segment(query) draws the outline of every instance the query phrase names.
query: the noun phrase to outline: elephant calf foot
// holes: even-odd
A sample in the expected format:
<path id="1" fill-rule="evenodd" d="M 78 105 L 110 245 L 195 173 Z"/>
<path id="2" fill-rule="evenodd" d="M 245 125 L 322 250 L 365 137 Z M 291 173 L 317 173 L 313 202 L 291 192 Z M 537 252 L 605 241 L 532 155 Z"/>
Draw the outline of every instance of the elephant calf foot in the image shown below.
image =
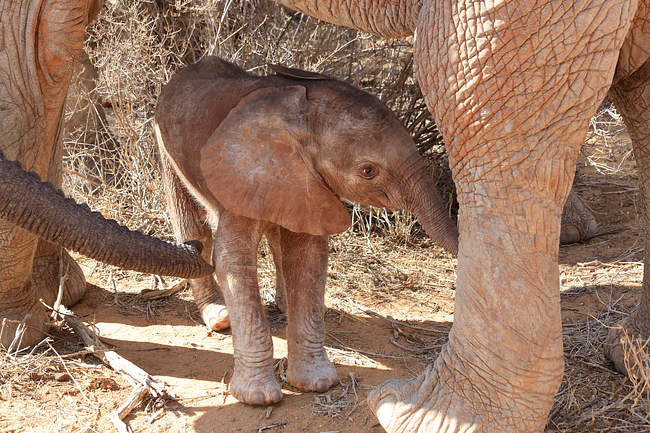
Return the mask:
<path id="1" fill-rule="evenodd" d="M 626 353 L 629 349 L 631 343 L 637 345 L 640 341 L 642 346 L 650 337 L 650 316 L 642 314 L 638 311 L 629 316 L 621 322 L 620 326 L 610 329 L 604 348 L 606 356 L 614 363 L 615 369 L 625 375 L 632 376 L 642 377 L 637 369 L 646 367 L 634 364 L 633 357 L 630 357 L 628 352 L 628 365 L 627 367 L 625 361 Z M 624 339 L 625 333 L 629 338 Z M 628 371 L 629 367 L 633 371 Z"/>
<path id="2" fill-rule="evenodd" d="M 387 433 L 488 433 L 497 432 L 501 433 L 538 432 L 543 431 L 547 414 L 553 404 L 553 392 L 542 394 L 514 394 L 515 388 L 510 388 L 508 382 L 491 381 L 490 376 L 494 374 L 486 370 L 485 365 L 467 366 L 460 368 L 453 368 L 444 360 L 445 356 L 441 355 L 434 364 L 428 366 L 424 373 L 412 379 L 398 379 L 388 380 L 373 390 L 368 396 L 368 404 Z M 561 375 L 552 380 L 559 382 Z M 539 409 L 535 414 L 530 408 Z M 501 387 L 495 387 L 496 383 L 500 383 Z"/>
<path id="3" fill-rule="evenodd" d="M 230 320 L 228 311 L 226 306 L 215 303 L 209 303 L 199 307 L 202 318 L 206 326 L 211 330 L 218 331 L 226 329 L 230 327 Z"/>
<path id="4" fill-rule="evenodd" d="M 333 364 L 329 360 L 324 350 L 320 349 L 317 354 L 310 354 L 306 356 L 294 356 L 290 352 L 287 371 L 287 381 L 293 386 L 303 391 L 314 392 L 324 392 L 339 382 L 337 374 Z"/>
<path id="5" fill-rule="evenodd" d="M 281 388 L 273 374 L 273 368 L 271 364 L 270 366 L 262 368 L 257 366 L 249 367 L 236 366 L 230 385 L 230 394 L 234 396 L 238 401 L 251 405 L 258 406 L 271 405 L 279 402 L 282 398 Z"/>

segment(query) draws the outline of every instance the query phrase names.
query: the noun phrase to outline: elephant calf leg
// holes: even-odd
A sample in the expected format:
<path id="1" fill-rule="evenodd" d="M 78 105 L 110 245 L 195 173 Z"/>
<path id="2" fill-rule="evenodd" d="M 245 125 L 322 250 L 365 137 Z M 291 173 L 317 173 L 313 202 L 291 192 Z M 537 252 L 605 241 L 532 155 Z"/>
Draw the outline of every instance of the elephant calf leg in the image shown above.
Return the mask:
<path id="1" fill-rule="evenodd" d="M 284 278 L 287 297 L 288 317 L 287 339 L 288 347 L 288 362 L 287 379 L 290 384 L 304 391 L 326 392 L 333 384 L 338 383 L 338 378 L 333 364 L 329 361 L 324 346 L 325 341 L 324 320 L 324 291 L 326 282 L 328 253 L 327 244 L 327 236 L 314 236 L 306 234 L 295 233 L 280 228 L 280 243 L 282 271 Z"/>
<path id="2" fill-rule="evenodd" d="M 240 401 L 252 405 L 269 405 L 281 401 L 282 395 L 280 387 L 274 376 L 273 357 L 273 349 L 270 331 L 262 306 L 257 279 L 257 249 L 266 225 L 243 217 L 236 216 L 224 211 L 220 218 L 214 239 L 213 261 L 218 282 L 223 292 L 230 315 L 232 329 L 234 352 L 234 370 L 230 386 L 230 393 Z"/>
<path id="3" fill-rule="evenodd" d="M 645 240 L 644 274 L 638 309 L 622 322 L 620 327 L 611 329 L 605 349 L 608 356 L 620 372 L 632 375 L 638 373 L 637 369 L 645 366 L 625 365 L 625 347 L 622 342 L 625 333 L 633 342 L 642 344 L 650 338 L 650 182 L 650 59 L 644 66 L 627 79 L 620 82 L 611 88 L 610 94 L 623 118 L 631 137 L 637 165 L 641 195 L 641 216 L 640 221 Z"/>
<path id="4" fill-rule="evenodd" d="M 211 231 L 205 222 L 206 218 L 205 214 L 194 201 L 173 170 L 167 156 L 161 150 L 160 155 L 161 159 L 162 175 L 168 209 L 175 237 L 178 242 L 184 242 L 192 240 L 199 240 L 203 245 L 202 256 L 207 262 L 211 261 L 213 240 Z M 230 324 L 230 319 L 218 286 L 213 275 L 190 280 L 190 284 L 195 302 L 200 312 L 205 325 L 210 329 L 216 331 L 228 328 Z"/>

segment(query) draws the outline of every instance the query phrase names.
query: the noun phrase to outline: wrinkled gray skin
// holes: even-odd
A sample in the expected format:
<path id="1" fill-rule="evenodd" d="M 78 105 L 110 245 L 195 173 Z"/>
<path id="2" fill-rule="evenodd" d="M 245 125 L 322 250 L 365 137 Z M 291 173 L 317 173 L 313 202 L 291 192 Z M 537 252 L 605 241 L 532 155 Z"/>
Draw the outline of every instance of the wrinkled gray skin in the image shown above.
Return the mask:
<path id="1" fill-rule="evenodd" d="M 208 274 L 213 270 L 200 256 L 200 247 L 174 245 L 130 231 L 67 199 L 57 189 L 62 181 L 62 121 L 61 116 L 71 74 L 80 52 L 86 24 L 93 19 L 101 5 L 98 1 L 81 0 L 59 1 L 16 0 L 0 2 L 0 124 L 2 128 L 0 139 L 0 278 L 0 319 L 2 326 L 0 345 L 7 347 L 11 344 L 21 323 L 26 331 L 12 348 L 29 345 L 41 338 L 46 330 L 47 316 L 40 299 L 51 305 L 56 297 L 61 277 L 67 276 L 63 289 L 63 303 L 70 306 L 83 295 L 86 287 L 83 272 L 62 247 L 68 248 L 108 263 L 145 272 L 192 277 Z"/>
<path id="2" fill-rule="evenodd" d="M 517 432 L 542 432 L 563 374 L 563 358 L 558 269 L 557 265 L 561 212 L 571 186 L 578 152 L 584 140 L 589 121 L 608 92 L 622 115 L 631 136 L 639 174 L 639 184 L 644 204 L 641 223 L 645 239 L 644 279 L 638 309 L 622 325 L 633 338 L 647 339 L 650 335 L 650 110 L 650 5 L 648 0 L 578 1 L 550 0 L 515 0 L 502 2 L 446 0 L 358 0 L 278 0 L 283 4 L 322 19 L 389 37 L 416 35 L 414 56 L 417 78 L 424 96 L 446 142 L 452 174 L 458 191 L 460 232 L 454 325 L 438 359 L 414 380 L 390 380 L 370 394 L 369 403 L 384 428 L 390 433 Z M 607 352 L 619 370 L 625 370 L 618 330 L 611 332 Z"/>
<path id="3" fill-rule="evenodd" d="M 236 66 L 213 56 L 177 72 L 161 93 L 155 118 L 169 209 L 177 240 L 199 239 L 207 246 L 211 245 L 216 279 L 224 296 L 232 324 L 235 367 L 229 391 L 242 402 L 257 405 L 278 403 L 282 395 L 273 373 L 273 349 L 269 328 L 265 321 L 257 283 L 257 249 L 262 236 L 268 237 L 277 270 L 277 290 L 286 291 L 288 320 L 288 382 L 301 390 L 324 392 L 339 379 L 324 349 L 324 292 L 327 270 L 327 235 L 344 231 L 352 220 L 340 198 L 381 207 L 408 209 L 415 213 L 431 238 L 455 254 L 457 249 L 457 231 L 437 193 L 434 180 L 408 133 L 389 109 L 372 96 L 346 84 L 321 75 L 275 66 L 276 75 L 261 77 L 248 74 Z M 206 325 L 216 330 L 228 325 L 227 313 L 217 304 L 218 290 L 213 277 L 190 281 Z"/>

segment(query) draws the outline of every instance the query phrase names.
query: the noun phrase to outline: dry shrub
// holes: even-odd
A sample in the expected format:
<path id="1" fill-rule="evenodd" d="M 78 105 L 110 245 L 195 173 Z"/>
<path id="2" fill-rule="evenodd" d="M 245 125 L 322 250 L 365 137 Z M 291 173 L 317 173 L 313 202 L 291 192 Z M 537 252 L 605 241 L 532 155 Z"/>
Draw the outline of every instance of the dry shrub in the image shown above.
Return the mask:
<path id="1" fill-rule="evenodd" d="M 322 73 L 343 80 L 374 93 L 398 114 L 412 133 L 420 149 L 442 173 L 447 170 L 444 149 L 437 129 L 427 110 L 413 77 L 412 44 L 410 40 L 387 40 L 329 24 L 279 6 L 270 0 L 208 0 L 144 1 L 136 2 L 114 0 L 107 3 L 95 24 L 89 28 L 85 50 L 98 72 L 96 89 L 76 89 L 68 106 L 68 118 L 81 109 L 88 115 L 84 127 L 69 131 L 65 142 L 67 153 L 65 158 L 66 186 L 70 193 L 106 215 L 145 232 L 166 236 L 169 232 L 152 129 L 152 120 L 159 92 L 175 71 L 208 55 L 216 55 L 240 65 L 253 73 L 267 73 L 267 65 L 276 63 Z M 355 208 L 355 229 L 378 230 L 408 238 L 414 232 L 415 220 L 406 213 L 364 208 Z M 453 185 L 448 174 L 439 177 L 448 200 L 453 196 Z M 109 122 L 98 122 L 93 119 L 102 104 L 110 107 L 105 117 Z M 100 137 L 95 140 L 88 140 L 89 135 Z"/>
<path id="2" fill-rule="evenodd" d="M 633 400 L 633 408 L 640 404 L 645 413 L 650 413 L 650 338 L 644 340 L 638 337 L 631 337 L 624 328 L 623 333 L 622 342 L 624 350 L 624 362 L 632 387 L 630 395 Z"/>

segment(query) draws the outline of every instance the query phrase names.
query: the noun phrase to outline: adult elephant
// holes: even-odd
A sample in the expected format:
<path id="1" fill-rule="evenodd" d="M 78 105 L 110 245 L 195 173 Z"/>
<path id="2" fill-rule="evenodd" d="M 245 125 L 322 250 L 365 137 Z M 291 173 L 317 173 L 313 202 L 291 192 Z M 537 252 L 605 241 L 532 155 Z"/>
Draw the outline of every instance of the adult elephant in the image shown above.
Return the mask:
<path id="1" fill-rule="evenodd" d="M 97 13 L 102 2 L 86 0 L 18 0 L 0 2 L 0 123 L 2 130 L 0 142 L 0 223 L 0 342 L 2 346 L 30 345 L 43 336 L 47 316 L 39 298 L 52 303 L 62 282 L 64 303 L 71 304 L 81 297 L 85 289 L 85 280 L 80 268 L 60 246 L 73 249 L 108 263 L 145 272 L 192 277 L 209 274 L 213 269 L 200 258 L 200 250 L 190 245 L 175 245 L 131 231 L 63 197 L 56 187 L 61 185 L 62 129 L 62 110 L 71 74 L 80 52 L 86 25 Z M 24 330 L 21 337 L 14 340 L 18 327 Z M 40 182 L 39 177 L 50 182 Z"/>
<path id="2" fill-rule="evenodd" d="M 642 223 L 645 236 L 645 270 L 640 305 L 624 325 L 631 336 L 646 338 L 650 337 L 650 255 L 648 203 L 650 196 L 650 8 L 649 0 L 577 1 L 550 0 L 478 1 L 444 0 L 372 0 L 354 1 L 278 0 L 282 4 L 324 20 L 392 38 L 416 34 L 415 51 L 416 74 L 427 103 L 445 138 L 452 174 L 458 190 L 460 238 L 454 325 L 437 361 L 416 379 L 387 381 L 369 396 L 370 405 L 387 432 L 542 432 L 562 376 L 563 359 L 557 258 L 562 207 L 570 190 L 578 151 L 585 137 L 589 120 L 608 91 L 625 120 L 633 143 L 646 210 Z M 615 333 L 610 336 L 609 352 L 618 368 L 623 368 L 621 346 Z"/>

